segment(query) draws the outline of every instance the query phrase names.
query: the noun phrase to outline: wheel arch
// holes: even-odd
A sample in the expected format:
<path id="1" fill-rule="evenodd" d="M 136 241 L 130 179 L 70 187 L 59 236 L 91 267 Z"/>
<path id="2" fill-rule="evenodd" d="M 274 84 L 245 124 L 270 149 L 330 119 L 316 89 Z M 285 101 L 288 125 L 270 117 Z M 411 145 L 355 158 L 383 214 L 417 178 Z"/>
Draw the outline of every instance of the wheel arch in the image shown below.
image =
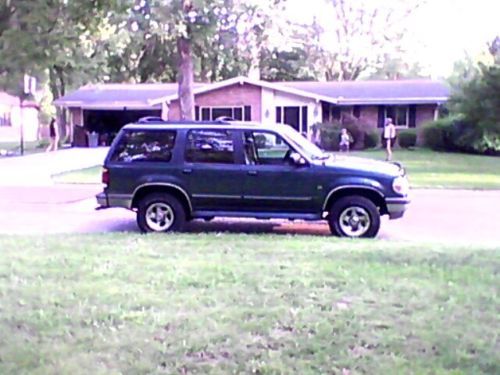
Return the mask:
<path id="1" fill-rule="evenodd" d="M 382 216 L 388 213 L 386 203 L 383 194 L 376 189 L 365 186 L 353 185 L 351 186 L 345 186 L 336 188 L 331 190 L 328 194 L 324 202 L 323 207 L 323 211 L 329 212 L 334 203 L 339 199 L 343 197 L 348 196 L 355 195 L 364 197 L 368 199 L 374 203 L 379 209 Z"/>
<path id="2" fill-rule="evenodd" d="M 132 209 L 137 209 L 141 199 L 150 194 L 159 193 L 166 193 L 171 195 L 177 198 L 185 210 L 186 216 L 190 216 L 192 211 L 192 206 L 190 201 L 189 196 L 185 190 L 178 186 L 173 184 L 167 183 L 152 183 L 150 184 L 144 184 L 137 187 L 134 192 L 132 201 L 131 206 Z"/>

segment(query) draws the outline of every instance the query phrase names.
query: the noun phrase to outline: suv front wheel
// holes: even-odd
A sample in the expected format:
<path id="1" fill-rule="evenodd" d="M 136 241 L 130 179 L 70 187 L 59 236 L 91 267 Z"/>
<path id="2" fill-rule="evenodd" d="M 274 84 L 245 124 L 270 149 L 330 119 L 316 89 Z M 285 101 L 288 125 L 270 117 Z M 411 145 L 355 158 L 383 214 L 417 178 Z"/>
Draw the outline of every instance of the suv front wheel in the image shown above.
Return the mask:
<path id="1" fill-rule="evenodd" d="M 157 193 L 147 195 L 139 202 L 137 214 L 137 223 L 142 232 L 163 232 L 180 231 L 184 227 L 186 220 L 186 215 L 184 209 L 179 201 L 174 197 L 169 194 L 162 194 Z"/>
<path id="2" fill-rule="evenodd" d="M 380 214 L 375 204 L 370 200 L 364 197 L 352 195 L 341 198 L 333 204 L 328 217 L 329 226 L 332 234 L 343 237 L 347 237 L 358 238 L 358 237 L 371 238 L 376 236 L 380 227 Z"/>

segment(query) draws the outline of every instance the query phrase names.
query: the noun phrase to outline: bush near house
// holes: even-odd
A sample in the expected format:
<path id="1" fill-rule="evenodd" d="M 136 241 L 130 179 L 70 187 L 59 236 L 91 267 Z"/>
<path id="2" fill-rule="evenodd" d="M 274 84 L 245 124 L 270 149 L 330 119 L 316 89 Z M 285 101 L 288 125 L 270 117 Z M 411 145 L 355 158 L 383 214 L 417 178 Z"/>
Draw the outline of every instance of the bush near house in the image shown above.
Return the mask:
<path id="1" fill-rule="evenodd" d="M 364 147 L 365 149 L 377 147 L 379 143 L 380 133 L 379 131 L 375 130 L 370 130 L 372 131 L 368 131 L 365 135 L 364 142 Z"/>
<path id="2" fill-rule="evenodd" d="M 471 77 L 458 84 L 448 104 L 451 116 L 428 125 L 424 131 L 424 138 L 427 145 L 436 150 L 456 151 L 492 155 L 500 155 L 500 66 L 498 62 L 490 66 L 479 64 L 479 68 L 471 73 Z"/>
<path id="3" fill-rule="evenodd" d="M 346 128 L 352 139 L 351 145 L 351 149 L 355 149 L 359 150 L 365 148 L 365 139 L 369 125 L 365 122 L 351 115 L 346 114 L 342 114 L 342 119 L 331 122 L 327 122 L 318 124 L 321 134 L 321 145 L 325 150 L 334 151 L 338 151 L 339 149 L 340 134 L 342 128 Z"/>
<path id="4" fill-rule="evenodd" d="M 406 130 L 402 130 L 399 134 L 398 140 L 400 148 L 408 148 L 415 147 L 416 145 L 417 137 L 416 130 L 414 129 L 408 129 Z"/>
<path id="5" fill-rule="evenodd" d="M 488 130 L 476 124 L 466 120 L 464 117 L 460 116 L 452 116 L 437 120 L 425 125 L 423 130 L 424 144 L 430 148 L 437 151 L 444 151 L 474 153 L 489 155 L 500 155 L 500 131 Z"/>

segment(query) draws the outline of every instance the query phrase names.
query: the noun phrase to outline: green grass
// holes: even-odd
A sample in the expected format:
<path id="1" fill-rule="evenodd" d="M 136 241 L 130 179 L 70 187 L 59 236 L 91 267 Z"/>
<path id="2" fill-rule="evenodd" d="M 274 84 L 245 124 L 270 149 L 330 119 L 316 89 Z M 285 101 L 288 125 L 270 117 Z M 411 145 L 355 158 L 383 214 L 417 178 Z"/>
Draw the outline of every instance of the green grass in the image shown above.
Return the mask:
<path id="1" fill-rule="evenodd" d="M 403 163 L 408 172 L 412 187 L 423 188 L 453 188 L 476 189 L 500 189 L 500 157 L 495 157 L 455 153 L 449 153 L 437 152 L 426 149 L 408 150 L 402 150 L 396 149 L 393 153 L 393 160 Z M 386 159 L 384 150 L 371 150 L 352 153 L 353 155 L 382 160 Z"/>
<path id="2" fill-rule="evenodd" d="M 24 142 L 24 154 L 31 154 L 35 153 L 44 152 L 47 146 L 43 147 L 39 147 L 40 142 L 38 141 L 31 141 L 29 142 Z M 18 142 L 0 142 L 0 150 L 5 150 L 20 155 L 20 143 Z M 1 154 L 0 157 L 2 157 Z"/>
<path id="3" fill-rule="evenodd" d="M 500 272 L 500 248 L 423 245 L 377 241 L 353 241 L 304 236 L 206 234 L 159 235 L 108 234 L 19 237 L 3 235 L 0 239 L 0 374 L 139 374 L 143 373 L 186 374 L 254 373 L 263 374 L 500 374 L 499 344 Z"/>
<path id="4" fill-rule="evenodd" d="M 52 180 L 57 183 L 76 184 L 97 184 L 101 183 L 101 178 L 102 166 L 96 166 L 78 170 L 66 172 L 52 176 Z"/>

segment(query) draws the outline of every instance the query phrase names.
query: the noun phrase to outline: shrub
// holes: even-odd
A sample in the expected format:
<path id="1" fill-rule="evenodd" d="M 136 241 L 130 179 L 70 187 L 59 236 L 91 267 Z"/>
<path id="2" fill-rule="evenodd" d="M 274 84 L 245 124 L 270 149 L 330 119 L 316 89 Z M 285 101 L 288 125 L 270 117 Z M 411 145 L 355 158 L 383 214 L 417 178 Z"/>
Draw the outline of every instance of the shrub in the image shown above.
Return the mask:
<path id="1" fill-rule="evenodd" d="M 454 119 L 450 117 L 437 120 L 427 124 L 423 128 L 423 132 L 424 144 L 430 148 L 434 150 L 441 151 L 451 151 L 455 149 L 453 138 L 453 127 Z"/>
<path id="2" fill-rule="evenodd" d="M 318 126 L 321 132 L 321 145 L 323 149 L 335 151 L 339 150 L 339 145 L 341 130 L 342 128 L 346 128 L 352 140 L 350 145 L 351 149 L 361 149 L 365 147 L 365 143 L 366 129 L 370 126 L 353 116 L 346 114 L 342 114 L 340 121 L 329 122 L 318 124 Z"/>
<path id="3" fill-rule="evenodd" d="M 400 131 L 399 136 L 399 143 L 400 147 L 405 148 L 415 147 L 416 145 L 417 137 L 416 130 L 414 129 L 408 129 Z"/>
<path id="4" fill-rule="evenodd" d="M 365 135 L 364 142 L 364 147 L 367 148 L 373 148 L 377 147 L 379 142 L 380 132 L 376 130 L 370 130 L 372 131 L 368 131 Z"/>

